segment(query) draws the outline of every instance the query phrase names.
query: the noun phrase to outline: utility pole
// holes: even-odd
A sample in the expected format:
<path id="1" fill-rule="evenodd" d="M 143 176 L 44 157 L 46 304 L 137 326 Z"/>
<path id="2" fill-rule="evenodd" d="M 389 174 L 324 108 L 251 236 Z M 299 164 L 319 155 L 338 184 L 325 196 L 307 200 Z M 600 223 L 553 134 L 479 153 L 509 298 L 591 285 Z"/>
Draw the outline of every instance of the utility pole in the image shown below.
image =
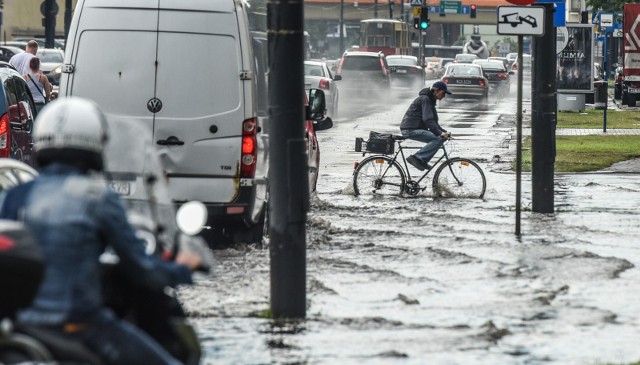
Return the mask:
<path id="1" fill-rule="evenodd" d="M 374 0 L 374 18 L 378 18 L 378 0 Z"/>
<path id="2" fill-rule="evenodd" d="M 341 57 L 344 51 L 344 0 L 341 0 L 340 5 L 340 13 L 339 28 L 340 44 L 339 42 L 340 47 L 339 52 L 339 56 Z"/>
<path id="3" fill-rule="evenodd" d="M 309 191 L 308 170 L 304 134 L 304 76 L 303 61 L 304 29 L 303 25 L 304 13 L 302 1 L 294 0 L 267 1 L 267 9 L 269 60 L 269 119 L 270 153 L 269 164 L 270 220 L 269 224 L 270 240 L 270 253 L 271 311 L 274 319 L 301 319 L 306 317 L 306 220 L 309 207 Z"/>
<path id="4" fill-rule="evenodd" d="M 45 48 L 54 48 L 56 17 L 58 9 L 57 3 L 53 0 L 45 0 L 41 7 L 41 11 L 44 15 L 43 24 L 45 32 Z"/>
<path id="5" fill-rule="evenodd" d="M 554 169 L 556 150 L 556 139 L 555 132 L 557 119 L 556 66 L 556 62 L 548 62 L 556 58 L 556 29 L 554 25 L 554 3 L 540 3 L 536 5 L 545 7 L 544 26 L 544 36 L 533 38 L 533 76 L 531 109 L 532 113 L 532 143 L 531 148 L 532 152 L 532 211 L 542 213 L 554 213 Z"/>
<path id="6" fill-rule="evenodd" d="M 389 4 L 388 2 L 389 8 L 389 19 L 393 19 L 393 10 L 394 0 L 389 0 Z"/>

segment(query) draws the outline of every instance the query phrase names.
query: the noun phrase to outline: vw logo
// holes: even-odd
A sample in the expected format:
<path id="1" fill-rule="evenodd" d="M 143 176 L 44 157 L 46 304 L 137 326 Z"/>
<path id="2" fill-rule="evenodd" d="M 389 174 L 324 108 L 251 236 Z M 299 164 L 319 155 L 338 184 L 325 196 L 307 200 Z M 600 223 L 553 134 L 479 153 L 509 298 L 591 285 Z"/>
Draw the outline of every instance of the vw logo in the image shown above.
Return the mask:
<path id="1" fill-rule="evenodd" d="M 147 102 L 147 107 L 150 112 L 155 113 L 159 112 L 162 108 L 162 103 L 160 99 L 154 97 Z"/>

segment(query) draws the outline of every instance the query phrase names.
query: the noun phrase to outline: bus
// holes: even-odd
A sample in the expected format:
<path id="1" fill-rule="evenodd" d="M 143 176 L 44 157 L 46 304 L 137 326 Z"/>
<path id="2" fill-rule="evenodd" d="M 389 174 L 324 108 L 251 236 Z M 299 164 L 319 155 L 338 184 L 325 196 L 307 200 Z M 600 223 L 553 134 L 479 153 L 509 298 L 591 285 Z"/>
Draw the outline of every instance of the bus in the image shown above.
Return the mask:
<path id="1" fill-rule="evenodd" d="M 390 55 L 411 55 L 410 29 L 407 23 L 398 20 L 390 19 L 365 19 L 360 22 L 360 43 L 358 51 L 378 52 L 382 52 L 385 56 Z"/>

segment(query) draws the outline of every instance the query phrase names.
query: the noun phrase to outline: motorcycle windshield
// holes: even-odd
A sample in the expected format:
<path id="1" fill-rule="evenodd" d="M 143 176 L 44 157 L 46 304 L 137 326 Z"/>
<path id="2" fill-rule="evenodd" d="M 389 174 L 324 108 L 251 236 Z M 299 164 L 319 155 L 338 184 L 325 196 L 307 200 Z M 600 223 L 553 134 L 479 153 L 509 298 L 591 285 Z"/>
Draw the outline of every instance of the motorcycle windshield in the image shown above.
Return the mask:
<path id="1" fill-rule="evenodd" d="M 109 134 L 108 141 L 103 155 L 104 161 L 104 174 L 110 187 L 121 196 L 125 206 L 131 223 L 139 228 L 143 228 L 157 234 L 165 250 L 172 250 L 172 244 L 178 230 L 175 219 L 175 209 L 171 199 L 161 163 L 157 152 L 152 143 L 152 132 L 144 123 L 136 119 L 109 116 L 107 121 Z"/>

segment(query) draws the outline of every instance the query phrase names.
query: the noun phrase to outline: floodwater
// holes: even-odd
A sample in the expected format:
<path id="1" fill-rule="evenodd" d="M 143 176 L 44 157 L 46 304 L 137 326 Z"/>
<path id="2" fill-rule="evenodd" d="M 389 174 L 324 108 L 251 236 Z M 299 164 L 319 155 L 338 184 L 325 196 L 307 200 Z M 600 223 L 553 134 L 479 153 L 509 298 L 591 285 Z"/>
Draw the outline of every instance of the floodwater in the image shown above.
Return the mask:
<path id="1" fill-rule="evenodd" d="M 509 169 L 515 154 L 515 99 L 494 100 L 489 111 L 478 111 L 466 102 L 440 109 L 441 124 L 455 135 L 454 155 L 477 160 L 487 176 L 487 192 L 484 199 L 435 199 L 428 188 L 419 197 L 355 197 L 350 186 L 353 163 L 363 156 L 353 151 L 355 137 L 367 137 L 370 130 L 398 133 L 398 124 L 413 95 L 399 97 L 383 107 L 368 107 L 343 115 L 330 130 L 319 132 L 322 163 L 317 195 L 313 196 L 307 227 L 307 318 L 302 322 L 280 326 L 260 316 L 269 306 L 269 248 L 242 246 L 216 251 L 219 264 L 215 278 L 203 278 L 195 286 L 181 290 L 181 297 L 199 332 L 205 351 L 203 364 L 596 364 L 640 361 L 640 274 L 639 218 L 640 186 L 638 175 L 617 173 L 563 174 L 555 175 L 555 214 L 531 213 L 531 175 L 522 174 L 522 237 L 515 237 L 515 175 Z"/>

